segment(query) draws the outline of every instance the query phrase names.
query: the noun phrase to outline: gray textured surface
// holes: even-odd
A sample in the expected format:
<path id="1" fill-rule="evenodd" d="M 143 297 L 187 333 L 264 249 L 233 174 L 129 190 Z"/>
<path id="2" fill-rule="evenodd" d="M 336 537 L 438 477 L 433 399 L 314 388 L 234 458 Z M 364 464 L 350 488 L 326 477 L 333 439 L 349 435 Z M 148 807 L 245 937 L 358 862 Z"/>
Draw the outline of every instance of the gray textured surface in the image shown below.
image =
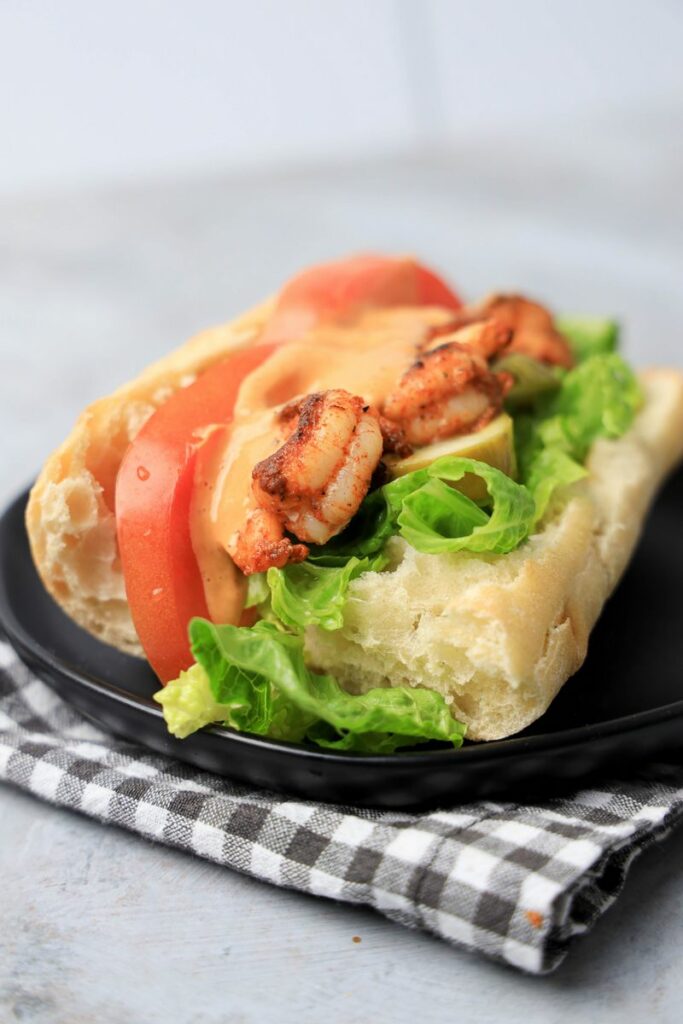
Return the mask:
<path id="1" fill-rule="evenodd" d="M 683 362 L 680 345 L 683 215 L 679 201 L 680 159 L 656 125 L 644 125 L 640 137 L 602 134 L 533 158 L 519 139 L 508 147 L 503 168 L 500 144 L 435 159 L 377 163 L 278 175 L 208 180 L 0 203 L 0 426 L 4 439 L 0 491 L 3 501 L 32 476 L 47 451 L 63 436 L 81 407 L 202 326 L 226 318 L 259 298 L 296 267 L 323 257 L 369 247 L 417 251 L 450 274 L 469 295 L 497 286 L 523 286 L 565 310 L 614 311 L 627 323 L 627 351 L 637 361 Z M 65 1024 L 88 1022 L 300 1022 L 432 1021 L 537 1022 L 651 1020 L 673 1024 L 683 1013 L 680 949 L 683 938 L 683 834 L 647 854 L 634 870 L 621 900 L 552 979 L 529 979 L 465 955 L 361 911 L 282 892 L 6 790 L 0 792 L 0 1019 Z M 578 150 L 592 154 L 590 164 L 580 162 Z"/>
<path id="2" fill-rule="evenodd" d="M 22 793 L 3 792 L 0 861 L 4 903 L 0 931 L 0 1020 L 58 1024 L 243 1024 L 254 1022 L 281 1024 L 350 1024 L 465 1021 L 480 1024 L 575 1024 L 580 1020 L 602 1024 L 649 1021 L 679 1024 L 681 1017 L 680 957 L 683 880 L 674 868 L 683 856 L 683 832 L 647 854 L 634 869 L 622 898 L 593 933 L 578 946 L 556 975 L 538 980 L 453 950 L 441 942 L 383 920 L 374 913 L 282 891 L 45 805 Z"/>

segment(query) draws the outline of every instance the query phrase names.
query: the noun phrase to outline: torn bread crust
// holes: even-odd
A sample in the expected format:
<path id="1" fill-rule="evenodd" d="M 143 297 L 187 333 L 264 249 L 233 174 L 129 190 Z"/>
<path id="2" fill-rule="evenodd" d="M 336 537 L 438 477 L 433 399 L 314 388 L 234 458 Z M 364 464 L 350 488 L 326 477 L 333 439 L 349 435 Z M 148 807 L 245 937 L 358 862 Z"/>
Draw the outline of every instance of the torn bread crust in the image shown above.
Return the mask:
<path id="1" fill-rule="evenodd" d="M 575 486 L 563 510 L 517 550 L 502 556 L 469 554 L 425 555 L 412 550 L 398 537 L 390 542 L 394 566 L 386 573 L 367 573 L 351 582 L 343 629 L 334 633 L 309 628 L 307 646 L 311 663 L 334 674 L 351 692 L 363 692 L 375 686 L 421 685 L 444 693 L 456 717 L 468 723 L 470 739 L 497 739 L 519 731 L 542 714 L 567 678 L 579 667 L 585 656 L 589 633 L 632 553 L 648 507 L 663 477 L 683 454 L 683 372 L 653 369 L 641 375 L 646 401 L 631 430 L 617 441 L 597 441 L 588 459 L 589 477 Z M 27 510 L 27 526 L 34 559 L 46 587 L 61 606 L 79 625 L 112 645 L 133 654 L 142 654 L 129 612 L 117 549 L 113 500 L 116 473 L 127 446 L 150 414 L 171 394 L 209 366 L 253 340 L 266 322 L 271 307 L 268 302 L 230 325 L 204 332 L 143 373 L 139 378 L 86 409 L 64 444 L 49 458 L 32 491 Z"/>

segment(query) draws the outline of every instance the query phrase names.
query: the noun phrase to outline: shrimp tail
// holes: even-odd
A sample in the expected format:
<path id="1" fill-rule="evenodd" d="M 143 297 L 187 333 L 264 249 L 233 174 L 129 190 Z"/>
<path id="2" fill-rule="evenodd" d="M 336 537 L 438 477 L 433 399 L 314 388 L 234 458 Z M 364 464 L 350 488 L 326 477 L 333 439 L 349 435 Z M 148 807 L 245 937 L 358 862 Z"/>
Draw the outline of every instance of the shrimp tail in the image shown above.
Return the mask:
<path id="1" fill-rule="evenodd" d="M 290 563 L 302 562 L 308 555 L 309 549 L 305 544 L 295 543 L 286 536 L 282 525 L 275 515 L 261 508 L 256 508 L 250 512 L 243 528 L 230 539 L 228 548 L 234 561 L 246 576 L 265 571 L 271 567 L 281 568 Z"/>

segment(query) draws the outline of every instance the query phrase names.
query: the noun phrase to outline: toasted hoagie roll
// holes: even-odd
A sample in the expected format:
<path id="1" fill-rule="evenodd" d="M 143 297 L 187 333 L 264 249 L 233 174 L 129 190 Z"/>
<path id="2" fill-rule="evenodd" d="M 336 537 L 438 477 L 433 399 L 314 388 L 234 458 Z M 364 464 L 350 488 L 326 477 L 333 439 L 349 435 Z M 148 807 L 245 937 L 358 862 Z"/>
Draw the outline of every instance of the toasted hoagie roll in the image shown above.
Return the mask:
<path id="1" fill-rule="evenodd" d="M 504 553 L 464 550 L 438 554 L 419 551 L 398 533 L 387 541 L 384 565 L 351 578 L 338 629 L 309 624 L 305 630 L 306 662 L 313 670 L 330 674 L 352 695 L 389 687 L 422 688 L 442 694 L 453 717 L 466 725 L 468 739 L 492 740 L 517 732 L 542 714 L 563 684 L 585 658 L 590 631 L 631 556 L 650 503 L 664 477 L 683 454 L 683 372 L 657 369 L 639 374 L 643 403 L 623 436 L 595 439 L 584 463 L 588 474 L 560 490 L 519 545 Z M 117 538 L 115 498 L 117 473 L 127 450 L 148 418 L 175 394 L 233 351 L 271 336 L 273 302 L 268 302 L 229 325 L 202 333 L 108 397 L 88 407 L 65 442 L 47 461 L 29 497 L 26 520 L 34 560 L 45 586 L 69 616 L 90 633 L 130 654 L 143 654 L 129 606 Z M 405 354 L 420 346 L 420 330 L 439 336 L 452 326 L 454 303 L 446 311 L 432 291 L 417 314 L 409 301 L 381 314 L 356 309 L 354 317 L 337 315 L 333 325 L 297 321 L 296 350 L 283 345 L 267 368 L 243 382 L 241 408 L 244 421 L 274 375 L 292 365 L 301 376 L 307 345 L 331 358 L 368 338 L 380 353 L 393 337 L 400 337 Z M 398 440 L 382 421 L 385 443 L 400 452 L 387 458 L 388 468 L 423 451 L 425 416 L 422 412 Z M 380 401 L 358 381 L 368 418 L 392 410 L 399 425 L 404 403 L 423 382 L 406 376 L 405 387 Z M 254 477 L 270 514 L 284 493 L 283 473 L 268 466 Z M 299 383 L 277 394 L 278 416 L 310 417 L 323 413 L 301 404 Z M 317 540 L 294 526 L 291 561 L 299 561 Z M 481 393 L 494 394 L 500 411 L 508 385 L 503 371 Z M 281 571 L 286 562 L 264 561 L 262 546 L 245 571 L 265 571 L 269 564 Z M 225 547 L 240 565 L 242 556 L 233 532 Z M 339 386 L 348 389 L 349 372 Z M 489 422 L 479 417 L 477 431 Z M 457 328 L 467 330 L 467 316 Z M 478 307 L 471 319 L 484 315 Z"/>

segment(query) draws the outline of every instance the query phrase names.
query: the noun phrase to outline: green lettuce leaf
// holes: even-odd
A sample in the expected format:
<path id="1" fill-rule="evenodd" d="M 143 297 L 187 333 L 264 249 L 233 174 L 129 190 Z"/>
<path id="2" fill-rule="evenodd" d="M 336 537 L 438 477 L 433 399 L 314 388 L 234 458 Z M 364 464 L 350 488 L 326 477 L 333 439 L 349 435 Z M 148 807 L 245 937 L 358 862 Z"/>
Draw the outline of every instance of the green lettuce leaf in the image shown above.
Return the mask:
<path id="1" fill-rule="evenodd" d="M 244 706 L 244 701 L 240 704 L 239 687 L 236 687 L 231 700 L 225 703 L 215 700 L 210 684 L 208 674 L 200 664 L 194 664 L 186 671 L 181 672 L 178 678 L 168 683 L 164 688 L 154 695 L 154 699 L 162 706 L 165 720 L 169 731 L 178 738 L 182 739 L 205 726 L 217 722 L 231 723 L 233 711 Z"/>
<path id="2" fill-rule="evenodd" d="M 553 496 L 559 488 L 567 486 L 587 476 L 587 470 L 559 448 L 549 447 L 540 450 L 531 465 L 526 485 L 532 496 L 535 509 L 533 519 L 535 524 L 542 519 L 546 512 Z"/>
<path id="3" fill-rule="evenodd" d="M 270 590 L 267 581 L 265 572 L 253 574 L 247 577 L 247 593 L 245 603 L 245 609 L 259 606 L 269 601 L 270 597 Z"/>
<path id="4" fill-rule="evenodd" d="M 615 352 L 618 346 L 619 338 L 619 326 L 616 321 L 598 317 L 586 317 L 568 316 L 556 318 L 556 327 L 568 340 L 576 359 L 580 362 L 594 355 Z"/>
<path id="5" fill-rule="evenodd" d="M 388 561 L 382 554 L 371 557 L 352 557 L 339 566 L 332 566 L 309 560 L 281 568 L 270 568 L 267 573 L 267 584 L 270 594 L 270 607 L 279 620 L 292 630 L 302 630 L 311 625 L 316 625 L 327 631 L 340 629 L 343 624 L 343 609 L 346 602 L 348 587 L 351 580 L 368 571 L 380 571 Z"/>
<path id="6" fill-rule="evenodd" d="M 599 437 L 618 438 L 629 429 L 642 402 L 641 391 L 635 375 L 621 357 L 614 353 L 592 355 L 567 374 L 558 393 L 539 408 L 535 416 L 519 417 L 516 423 L 517 453 L 522 479 L 533 495 L 536 505 L 536 522 L 543 516 L 557 487 L 573 482 L 585 474 L 582 465 L 592 445 Z"/>
<path id="7" fill-rule="evenodd" d="M 304 662 L 304 635 L 285 633 L 269 622 L 259 622 L 252 627 L 218 626 L 197 618 L 190 625 L 191 646 L 198 665 L 168 685 L 154 697 L 162 705 L 169 730 L 182 736 L 214 720 L 250 732 L 294 742 L 306 738 L 325 747 L 370 752 L 390 752 L 401 746 L 432 740 L 446 741 L 457 747 L 461 745 L 466 728 L 452 717 L 442 696 L 432 691 L 405 687 L 375 689 L 358 696 L 346 693 L 332 676 L 313 673 Z M 193 709 L 193 715 L 184 717 L 177 711 L 181 703 Z"/>
<path id="8" fill-rule="evenodd" d="M 267 671 L 261 672 L 259 668 L 269 649 L 271 654 L 285 651 L 288 643 L 295 639 L 271 622 L 260 621 L 250 628 L 231 626 L 216 626 L 204 619 L 192 619 L 189 628 L 191 649 L 194 656 L 207 675 L 213 700 L 222 707 L 229 706 L 230 714 L 219 720 L 239 730 L 289 739 L 301 739 L 314 718 L 301 712 L 298 707 L 283 699 L 282 693 L 273 689 L 270 677 L 273 673 L 270 657 L 266 657 Z M 280 639 L 271 643 L 263 641 L 272 634 Z"/>
<path id="9" fill-rule="evenodd" d="M 532 443 L 540 447 L 558 447 L 580 462 L 584 460 L 591 446 L 598 437 L 615 438 L 622 436 L 630 427 L 642 402 L 641 392 L 635 374 L 618 354 L 603 354 L 590 357 L 567 374 L 560 391 L 542 411 L 538 419 Z"/>
<path id="10" fill-rule="evenodd" d="M 529 533 L 533 520 L 535 505 L 528 490 L 497 469 L 472 459 L 446 456 L 435 461 L 426 469 L 427 481 L 402 498 L 402 506 L 397 518 L 399 532 L 416 550 L 431 554 L 460 551 L 506 553 L 516 548 Z M 486 484 L 492 509 L 490 513 L 447 484 L 458 482 L 467 472 L 481 477 Z"/>

